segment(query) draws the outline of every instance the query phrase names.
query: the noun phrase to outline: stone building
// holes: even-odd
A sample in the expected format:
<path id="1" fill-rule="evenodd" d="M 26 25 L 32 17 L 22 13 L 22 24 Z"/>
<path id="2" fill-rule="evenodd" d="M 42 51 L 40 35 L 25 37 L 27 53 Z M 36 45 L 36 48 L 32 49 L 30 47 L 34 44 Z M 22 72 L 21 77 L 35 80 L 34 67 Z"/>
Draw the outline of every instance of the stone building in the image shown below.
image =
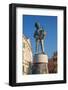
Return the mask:
<path id="1" fill-rule="evenodd" d="M 22 70 L 24 75 L 31 74 L 32 72 L 31 67 L 33 66 L 31 64 L 33 59 L 32 54 L 31 44 L 29 39 L 26 37 L 24 35 L 22 39 L 23 43 L 22 55 L 23 53 L 22 58 L 23 61 L 21 62 L 23 63 Z"/>
<path id="2" fill-rule="evenodd" d="M 58 69 L 57 71 L 58 66 L 57 68 L 58 64 L 57 63 L 57 52 L 55 52 L 52 57 L 52 59 L 51 57 L 48 61 L 48 69 L 49 73 L 57 73 Z"/>

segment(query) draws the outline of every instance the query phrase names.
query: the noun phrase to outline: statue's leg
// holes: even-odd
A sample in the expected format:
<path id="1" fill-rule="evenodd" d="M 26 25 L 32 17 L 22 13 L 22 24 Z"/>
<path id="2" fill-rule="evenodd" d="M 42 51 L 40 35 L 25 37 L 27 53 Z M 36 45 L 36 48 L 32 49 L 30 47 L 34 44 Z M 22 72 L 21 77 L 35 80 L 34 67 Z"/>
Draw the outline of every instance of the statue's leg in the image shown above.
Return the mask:
<path id="1" fill-rule="evenodd" d="M 39 41 L 41 42 L 41 48 L 43 54 L 44 52 L 44 40 Z"/>
<path id="2" fill-rule="evenodd" d="M 38 44 L 39 46 L 39 40 L 36 40 L 36 53 L 38 53 L 38 48 L 39 50 Z"/>

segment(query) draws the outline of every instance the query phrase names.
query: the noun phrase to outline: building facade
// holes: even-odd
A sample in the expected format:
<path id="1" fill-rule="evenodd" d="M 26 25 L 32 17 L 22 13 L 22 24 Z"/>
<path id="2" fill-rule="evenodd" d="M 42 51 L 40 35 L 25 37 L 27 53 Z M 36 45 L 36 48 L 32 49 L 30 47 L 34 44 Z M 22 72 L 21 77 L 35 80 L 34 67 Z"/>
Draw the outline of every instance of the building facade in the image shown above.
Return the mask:
<path id="1" fill-rule="evenodd" d="M 57 59 L 57 52 L 55 52 L 52 57 L 52 59 L 51 57 L 48 61 L 48 69 L 49 73 L 57 73 L 58 72 L 58 68 Z"/>
<path id="2" fill-rule="evenodd" d="M 23 44 L 21 45 L 23 45 L 22 52 L 23 56 L 22 54 L 22 69 L 23 75 L 31 74 L 32 72 L 32 68 L 31 70 L 32 64 L 31 65 L 33 58 L 32 54 L 31 43 L 29 39 L 24 36 L 23 36 L 22 40 Z"/>

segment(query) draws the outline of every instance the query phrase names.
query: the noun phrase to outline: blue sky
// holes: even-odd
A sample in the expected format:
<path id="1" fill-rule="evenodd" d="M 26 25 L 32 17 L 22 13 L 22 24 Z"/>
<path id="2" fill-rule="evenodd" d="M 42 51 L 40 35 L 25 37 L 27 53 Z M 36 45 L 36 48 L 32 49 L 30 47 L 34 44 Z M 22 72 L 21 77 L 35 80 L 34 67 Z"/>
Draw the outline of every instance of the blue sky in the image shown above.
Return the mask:
<path id="1" fill-rule="evenodd" d="M 24 33 L 23 31 L 24 35 L 28 37 L 28 39 L 29 37 L 32 45 L 33 54 L 35 54 L 35 46 L 36 48 L 35 44 L 35 40 L 33 36 L 35 31 L 35 23 L 37 20 L 44 29 L 47 34 L 46 35 L 44 46 L 45 48 L 45 52 L 48 56 L 50 58 L 53 54 L 56 50 L 57 52 L 57 16 L 38 16 L 34 15 L 36 16 L 32 15 L 24 15 L 22 18 L 24 19 L 22 20 L 24 23 L 23 27 L 24 31 Z"/>

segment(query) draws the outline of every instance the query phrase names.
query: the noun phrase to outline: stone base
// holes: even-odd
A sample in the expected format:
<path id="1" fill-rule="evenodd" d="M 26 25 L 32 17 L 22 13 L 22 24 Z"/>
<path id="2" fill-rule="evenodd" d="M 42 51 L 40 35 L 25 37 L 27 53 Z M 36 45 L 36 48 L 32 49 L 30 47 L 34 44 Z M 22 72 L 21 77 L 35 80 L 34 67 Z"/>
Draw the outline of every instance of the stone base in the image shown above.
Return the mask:
<path id="1" fill-rule="evenodd" d="M 33 62 L 36 63 L 48 63 L 48 56 L 45 54 L 35 54 L 33 58 Z"/>
<path id="2" fill-rule="evenodd" d="M 33 64 L 32 73 L 35 74 L 44 74 L 48 73 L 48 56 L 45 54 L 35 54 L 33 60 Z"/>

